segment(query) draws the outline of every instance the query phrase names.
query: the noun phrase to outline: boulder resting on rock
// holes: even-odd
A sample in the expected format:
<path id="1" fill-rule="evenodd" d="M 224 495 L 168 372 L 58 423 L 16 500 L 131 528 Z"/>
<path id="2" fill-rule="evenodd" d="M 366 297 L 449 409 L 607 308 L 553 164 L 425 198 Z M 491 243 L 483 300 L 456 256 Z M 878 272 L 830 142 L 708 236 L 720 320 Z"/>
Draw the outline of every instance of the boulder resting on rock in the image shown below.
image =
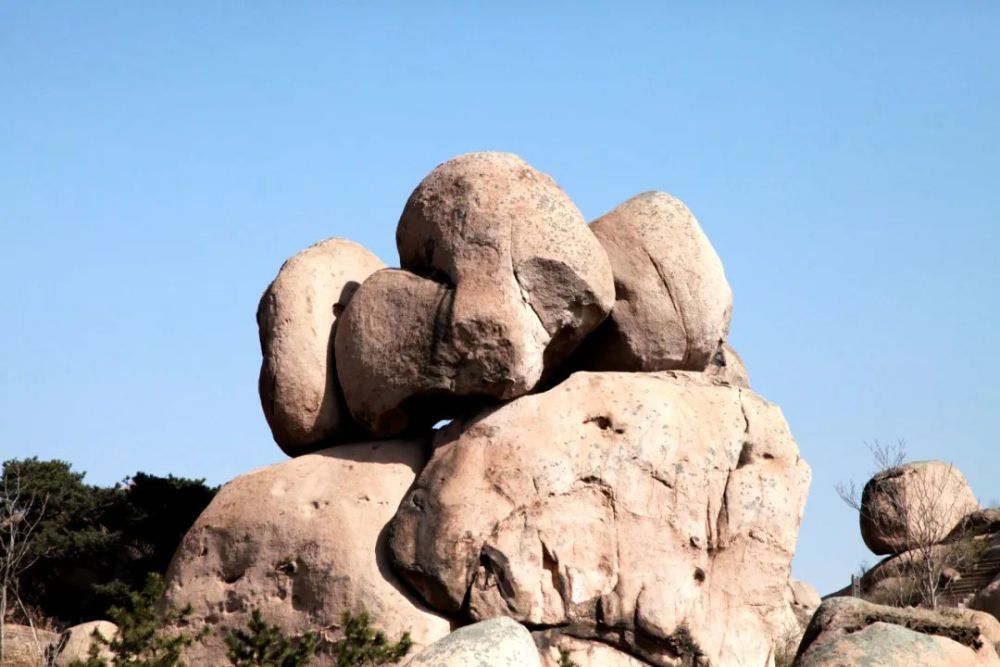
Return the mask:
<path id="1" fill-rule="evenodd" d="M 404 662 L 405 667 L 540 667 L 539 656 L 530 633 L 523 626 L 508 618 L 500 617 L 462 627 L 420 651 L 408 661 Z"/>
<path id="2" fill-rule="evenodd" d="M 331 238 L 309 247 L 286 261 L 262 296 L 256 313 L 262 354 L 259 382 L 260 401 L 274 439 L 286 454 L 294 456 L 356 436 L 361 433 L 344 404 L 337 376 L 333 341 L 338 319 L 355 291 L 371 274 L 385 266 L 376 256 L 357 243 L 341 238 Z"/>
<path id="3" fill-rule="evenodd" d="M 508 400 L 530 392 L 574 350 L 583 338 L 602 322 L 614 304 L 614 287 L 609 259 L 575 205 L 550 177 L 536 170 L 516 156 L 505 153 L 471 153 L 451 159 L 434 169 L 410 195 L 396 230 L 402 269 L 381 271 L 362 284 L 340 320 L 335 343 L 339 377 L 351 414 L 377 436 L 396 434 L 455 415 L 458 408 L 486 400 Z"/>
<path id="4" fill-rule="evenodd" d="M 869 549 L 876 554 L 896 554 L 941 542 L 969 514 L 979 509 L 978 503 L 965 477 L 954 465 L 941 461 L 916 461 L 891 468 L 875 475 L 864 487 L 859 515 L 862 537 Z"/>
<path id="5" fill-rule="evenodd" d="M 591 369 L 629 371 L 704 370 L 728 334 L 732 308 L 732 293 L 724 273 L 722 262 L 691 212 L 681 201 L 663 192 L 645 192 L 630 199 L 589 225 L 609 256 L 613 270 L 616 296 L 613 312 L 594 335 L 594 340 L 589 346 Z"/>

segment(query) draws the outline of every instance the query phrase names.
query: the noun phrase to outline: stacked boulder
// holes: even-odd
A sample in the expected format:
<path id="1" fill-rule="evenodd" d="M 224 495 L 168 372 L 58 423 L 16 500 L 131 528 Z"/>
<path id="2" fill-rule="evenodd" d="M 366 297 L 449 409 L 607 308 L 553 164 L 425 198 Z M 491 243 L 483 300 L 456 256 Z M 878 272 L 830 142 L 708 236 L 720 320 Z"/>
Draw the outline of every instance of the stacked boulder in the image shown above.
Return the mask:
<path id="1" fill-rule="evenodd" d="M 243 626 L 254 608 L 292 634 L 319 630 L 326 637 L 316 664 L 330 666 L 342 612 L 369 612 L 372 623 L 394 637 L 408 630 L 419 648 L 412 665 L 479 664 L 558 664 L 564 654 L 580 665 L 773 665 L 775 641 L 798 623 L 789 596 L 789 571 L 811 474 L 778 407 L 753 393 L 740 357 L 726 343 L 733 301 L 720 259 L 685 204 L 663 193 L 642 193 L 589 225 L 556 182 L 509 153 L 472 153 L 434 168 L 405 203 L 396 233 L 401 268 L 386 268 L 369 251 L 345 239 L 325 240 L 287 261 L 262 298 L 257 316 L 263 353 L 259 396 L 276 443 L 294 459 L 237 478 L 225 486 L 186 536 L 168 571 L 165 604 L 193 607 L 193 624 L 221 629 Z M 194 656 L 196 664 L 221 664 L 222 640 L 207 640 Z M 469 645 L 486 636 L 508 653 L 487 660 Z M 532 659 L 518 658 L 528 635 L 533 638 Z"/>

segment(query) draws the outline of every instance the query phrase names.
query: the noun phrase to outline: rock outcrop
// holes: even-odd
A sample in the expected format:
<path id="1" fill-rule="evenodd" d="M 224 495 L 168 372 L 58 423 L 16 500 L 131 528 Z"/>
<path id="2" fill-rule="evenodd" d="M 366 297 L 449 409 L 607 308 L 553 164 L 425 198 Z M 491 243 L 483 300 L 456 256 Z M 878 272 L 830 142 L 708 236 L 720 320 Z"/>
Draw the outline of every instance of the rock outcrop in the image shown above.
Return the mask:
<path id="1" fill-rule="evenodd" d="M 942 612 L 875 605 L 855 598 L 832 598 L 823 602 L 806 631 L 794 663 L 794 667 L 845 667 L 859 665 L 870 665 L 882 667 L 952 667 L 1000 667 L 1000 658 L 997 653 L 1000 640 L 1000 625 L 994 618 L 982 613 L 957 610 Z"/>
<path id="2" fill-rule="evenodd" d="M 405 663 L 405 667 L 541 667 L 538 653 L 531 635 L 523 626 L 508 618 L 501 617 L 466 626 L 457 630 L 422 650 Z"/>
<path id="3" fill-rule="evenodd" d="M 275 440 L 288 455 L 295 456 L 349 438 L 358 439 L 359 431 L 345 406 L 337 377 L 333 340 L 338 319 L 360 284 L 384 265 L 376 256 L 358 244 L 342 238 L 332 238 L 311 246 L 286 261 L 261 298 L 257 313 L 262 359 L 259 380 L 259 390 L 262 408 Z"/>
<path id="4" fill-rule="evenodd" d="M 627 201 L 592 223 L 591 228 L 608 254 L 613 268 L 616 297 L 612 314 L 596 333 L 590 349 L 590 368 L 597 370 L 656 371 L 677 369 L 702 371 L 707 367 L 728 333 L 732 309 L 732 294 L 720 260 L 695 218 L 682 202 L 662 192 L 646 192 Z"/>
<path id="5" fill-rule="evenodd" d="M 705 656 L 717 665 L 765 664 L 775 636 L 796 622 L 784 596 L 810 474 L 779 410 L 747 390 L 715 383 L 701 373 L 578 373 L 548 392 L 523 398 L 448 426 L 436 438 L 434 454 L 392 521 L 390 540 L 394 565 L 431 606 L 447 613 L 465 611 L 475 620 L 507 615 L 531 627 L 561 626 L 564 633 L 584 639 L 600 639 L 656 665 L 675 665 L 677 660 Z"/>
<path id="6" fill-rule="evenodd" d="M 513 155 L 502 153 L 472 153 L 449 160 L 432 171 L 413 192 L 403 211 L 396 234 L 402 270 L 380 271 L 362 285 L 343 314 L 335 341 L 339 378 L 352 415 L 378 436 L 395 434 L 451 416 L 464 401 L 480 398 L 507 400 L 530 392 L 606 317 L 614 302 L 614 286 L 608 257 L 568 196 L 551 179 Z"/>
<path id="7" fill-rule="evenodd" d="M 713 356 L 704 372 L 709 376 L 731 385 L 748 389 L 751 388 L 749 375 L 743 360 L 738 354 L 728 343 L 723 343 Z"/>
<path id="8" fill-rule="evenodd" d="M 908 550 L 942 541 L 959 523 L 964 517 L 978 509 L 978 503 L 964 476 L 956 467 L 943 461 L 917 461 L 895 467 L 877 474 L 866 484 L 862 495 L 860 515 L 861 534 L 866 545 L 876 554 L 898 554 Z"/>
<path id="9" fill-rule="evenodd" d="M 326 640 L 337 640 L 341 612 L 368 612 L 374 625 L 395 639 L 408 630 L 417 644 L 431 643 L 449 632 L 451 623 L 414 602 L 392 572 L 384 555 L 384 530 L 425 459 L 425 443 L 414 439 L 345 445 L 302 456 L 243 475 L 224 486 L 185 537 L 167 572 L 165 604 L 178 608 L 188 604 L 193 607 L 192 629 L 208 626 L 214 630 L 187 655 L 189 665 L 225 665 L 224 631 L 245 626 L 253 609 L 260 609 L 266 619 L 292 635 L 318 630 Z M 332 665 L 327 641 L 315 665 Z"/>

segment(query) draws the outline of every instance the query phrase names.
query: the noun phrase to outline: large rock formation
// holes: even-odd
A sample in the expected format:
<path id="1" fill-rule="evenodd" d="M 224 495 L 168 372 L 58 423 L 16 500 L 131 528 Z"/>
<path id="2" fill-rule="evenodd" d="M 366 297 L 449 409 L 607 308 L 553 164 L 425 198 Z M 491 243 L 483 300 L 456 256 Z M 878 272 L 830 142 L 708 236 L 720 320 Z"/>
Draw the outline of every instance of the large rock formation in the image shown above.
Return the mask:
<path id="1" fill-rule="evenodd" d="M 866 545 L 876 554 L 897 554 L 943 541 L 964 517 L 978 509 L 978 503 L 964 476 L 956 467 L 942 461 L 917 461 L 892 468 L 877 474 L 866 485 L 862 493 L 860 516 L 861 533 Z"/>
<path id="2" fill-rule="evenodd" d="M 646 192 L 631 199 L 592 223 L 591 228 L 607 252 L 613 268 L 616 296 L 613 312 L 596 334 L 591 349 L 590 367 L 599 370 L 654 371 L 677 369 L 704 371 L 728 333 L 732 309 L 732 294 L 720 260 L 693 215 L 682 202 L 662 192 Z"/>
<path id="3" fill-rule="evenodd" d="M 832 598 L 825 601 L 814 616 L 807 629 L 794 664 L 795 667 L 850 667 L 864 665 L 883 667 L 999 667 L 1000 661 L 997 651 L 1000 640 L 1000 623 L 988 615 L 977 612 L 950 610 L 946 612 L 879 606 L 854 598 Z"/>
<path id="4" fill-rule="evenodd" d="M 702 374 L 577 373 L 547 393 L 529 396 L 448 426 L 436 439 L 434 454 L 392 522 L 391 545 L 394 565 L 433 607 L 451 614 L 465 610 L 475 620 L 507 615 L 532 627 L 562 626 L 565 634 L 603 640 L 657 665 L 673 665 L 680 659 L 707 656 L 715 665 L 766 664 L 774 637 L 796 622 L 784 595 L 810 474 L 778 408 L 745 390 L 713 382 Z"/>
<path id="5" fill-rule="evenodd" d="M 531 392 L 607 315 L 614 301 L 614 287 L 609 259 L 572 202 L 553 180 L 510 153 L 472 153 L 449 160 L 432 171 L 413 192 L 403 211 L 396 234 L 402 270 L 382 271 L 363 283 L 343 315 L 335 340 L 339 376 L 351 414 L 376 434 L 387 435 L 430 424 L 453 413 L 464 400 L 479 397 L 506 400 Z"/>
<path id="6" fill-rule="evenodd" d="M 225 665 L 224 633 L 230 628 L 245 627 L 252 609 L 260 609 L 266 619 L 293 635 L 316 630 L 335 641 L 342 612 L 369 612 L 373 624 L 394 638 L 409 630 L 415 643 L 427 644 L 449 633 L 451 623 L 414 602 L 391 571 L 384 556 L 384 530 L 423 463 L 426 443 L 412 440 L 346 445 L 303 456 L 243 475 L 224 486 L 185 537 L 167 572 L 165 604 L 174 607 L 193 606 L 193 630 L 212 625 L 214 631 L 190 651 L 188 664 Z M 327 641 L 315 665 L 332 665 Z"/>
<path id="7" fill-rule="evenodd" d="M 259 392 L 264 413 L 275 440 L 287 454 L 294 456 L 359 435 L 344 404 L 337 377 L 333 346 L 333 339 L 338 319 L 355 291 L 371 274 L 384 266 L 376 256 L 353 241 L 339 238 L 331 238 L 307 248 L 285 262 L 261 298 L 257 313 L 260 342 L 263 356 L 259 379 Z"/>

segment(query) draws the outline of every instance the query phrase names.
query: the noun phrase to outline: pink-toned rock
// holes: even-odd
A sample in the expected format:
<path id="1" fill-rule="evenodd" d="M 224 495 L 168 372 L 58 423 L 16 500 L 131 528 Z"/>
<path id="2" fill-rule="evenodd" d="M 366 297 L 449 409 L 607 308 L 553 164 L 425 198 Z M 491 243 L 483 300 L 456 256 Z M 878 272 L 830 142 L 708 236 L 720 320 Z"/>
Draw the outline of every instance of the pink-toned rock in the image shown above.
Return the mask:
<path id="1" fill-rule="evenodd" d="M 875 605 L 856 598 L 840 597 L 825 600 L 810 622 L 794 663 L 794 667 L 850 667 L 862 665 L 889 667 L 997 667 L 1000 663 L 994 638 L 1000 636 L 1000 625 L 988 615 L 960 610 L 949 610 L 943 613 L 913 608 L 900 608 Z"/>
<path id="2" fill-rule="evenodd" d="M 424 461 L 426 442 L 412 440 L 344 445 L 308 454 L 240 476 L 223 487 L 184 538 L 167 572 L 164 604 L 175 608 L 191 604 L 193 631 L 209 625 L 213 632 L 188 651 L 188 665 L 226 665 L 223 637 L 229 629 L 245 627 L 253 609 L 260 609 L 265 619 L 292 636 L 318 631 L 326 639 L 314 664 L 321 667 L 333 664 L 329 642 L 337 639 L 342 612 L 368 612 L 373 626 L 385 631 L 392 640 L 409 631 L 417 644 L 427 644 L 449 633 L 450 623 L 412 600 L 389 567 L 384 552 L 384 529 Z"/>
<path id="3" fill-rule="evenodd" d="M 546 393 L 528 396 L 446 427 L 436 438 L 434 454 L 392 522 L 390 543 L 396 569 L 432 606 L 448 613 L 464 609 L 474 620 L 506 615 L 532 627 L 564 626 L 564 634 L 609 642 L 655 665 L 671 665 L 698 652 L 718 665 L 765 664 L 775 637 L 796 622 L 784 596 L 810 474 L 778 408 L 746 390 L 716 383 L 702 373 L 578 373 Z"/>
<path id="4" fill-rule="evenodd" d="M 592 223 L 591 228 L 607 252 L 612 264 L 617 299 L 611 315 L 596 333 L 590 352 L 590 367 L 596 370 L 655 371 L 676 369 L 701 371 L 705 369 L 728 333 L 732 309 L 732 295 L 721 261 L 693 215 L 681 201 L 661 192 L 645 192 L 630 199 Z"/>
<path id="5" fill-rule="evenodd" d="M 917 461 L 892 468 L 877 474 L 865 485 L 862 495 L 860 515 L 861 534 L 867 547 L 877 554 L 897 554 L 923 546 L 932 545 L 941 541 L 969 514 L 978 510 L 978 503 L 964 475 L 954 466 L 942 461 Z"/>
<path id="6" fill-rule="evenodd" d="M 578 667 L 644 667 L 648 664 L 603 642 L 581 639 L 563 634 L 556 630 L 547 630 L 533 633 L 540 656 L 542 667 L 560 667 L 564 664 L 562 656 L 566 655 L 571 662 Z"/>
<path id="7" fill-rule="evenodd" d="M 403 211 L 396 234 L 403 271 L 383 271 L 361 286 L 341 319 L 336 338 L 338 373 L 351 414 L 376 434 L 386 435 L 429 424 L 454 414 L 457 407 L 485 399 L 508 400 L 532 391 L 607 315 L 614 301 L 614 286 L 608 257 L 567 195 L 551 179 L 513 155 L 502 153 L 472 153 L 449 160 L 432 171 L 413 192 Z"/>
<path id="8" fill-rule="evenodd" d="M 263 358 L 259 378 L 259 390 L 262 408 L 275 440 L 287 455 L 294 456 L 358 435 L 358 430 L 344 404 L 338 380 L 333 352 L 333 338 L 338 319 L 357 287 L 373 273 L 384 266 L 376 256 L 358 244 L 342 238 L 331 238 L 307 248 L 285 262 L 261 298 L 257 313 L 257 319 Z"/>

